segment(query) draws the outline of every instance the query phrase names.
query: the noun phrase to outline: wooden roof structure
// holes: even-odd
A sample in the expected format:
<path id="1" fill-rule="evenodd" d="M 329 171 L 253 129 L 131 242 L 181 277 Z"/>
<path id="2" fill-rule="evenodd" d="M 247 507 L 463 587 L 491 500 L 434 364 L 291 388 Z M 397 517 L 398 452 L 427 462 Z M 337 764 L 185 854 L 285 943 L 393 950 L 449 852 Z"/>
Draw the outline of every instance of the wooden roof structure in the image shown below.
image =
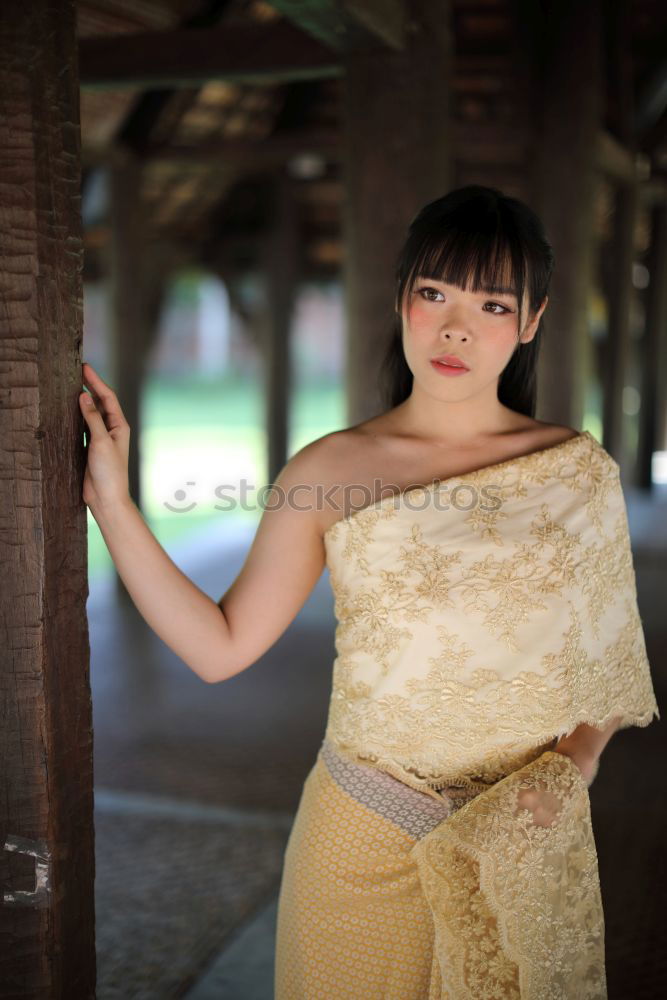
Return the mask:
<path id="1" fill-rule="evenodd" d="M 96 168 L 128 150 L 142 162 L 142 195 L 151 238 L 171 244 L 181 258 L 215 268 L 252 265 L 256 239 L 267 219 L 266 176 L 284 166 L 294 181 L 303 277 L 328 277 L 338 273 L 343 257 L 340 220 L 344 189 L 340 151 L 340 101 L 345 55 L 361 49 L 400 50 L 411 23 L 400 0 L 309 0 L 213 0 L 78 0 L 78 23 L 85 220 L 87 186 Z M 540 104 L 531 97 L 541 73 L 541 6 L 530 0 L 453 0 L 451 25 L 453 41 L 453 153 L 455 182 L 494 183 L 520 196 Z M 613 4 L 606 26 L 606 105 L 598 149 L 612 173 L 627 174 L 637 157 L 645 176 L 664 186 L 667 178 L 667 106 L 666 13 L 658 0 Z M 107 221 L 98 217 L 86 229 L 86 269 L 95 274 L 95 250 L 106 243 Z"/>

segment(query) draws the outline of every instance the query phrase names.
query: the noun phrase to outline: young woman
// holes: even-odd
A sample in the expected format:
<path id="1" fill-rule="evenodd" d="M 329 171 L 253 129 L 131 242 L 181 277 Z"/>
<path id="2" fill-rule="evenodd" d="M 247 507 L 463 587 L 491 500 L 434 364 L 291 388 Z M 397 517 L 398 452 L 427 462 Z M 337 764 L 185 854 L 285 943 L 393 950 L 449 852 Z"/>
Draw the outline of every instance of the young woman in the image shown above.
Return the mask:
<path id="1" fill-rule="evenodd" d="M 279 637 L 301 607 L 327 564 L 336 601 L 336 654 L 327 733 L 306 781 L 287 847 L 279 901 L 276 961 L 276 1000 L 438 1000 L 446 998 L 606 996 L 603 917 L 588 794 L 603 749 L 617 727 L 644 726 L 658 715 L 639 615 L 619 467 L 590 433 L 534 419 L 536 364 L 554 257 L 539 221 L 526 205 L 493 189 L 469 185 L 426 205 L 412 221 L 397 264 L 394 332 L 386 355 L 387 409 L 375 418 L 318 439 L 294 455 L 281 471 L 241 573 L 216 605 L 181 573 L 155 540 L 127 494 L 128 427 L 112 390 L 86 365 L 81 403 L 90 436 L 84 494 L 128 590 L 146 621 L 204 681 L 219 682 L 250 666 Z"/>

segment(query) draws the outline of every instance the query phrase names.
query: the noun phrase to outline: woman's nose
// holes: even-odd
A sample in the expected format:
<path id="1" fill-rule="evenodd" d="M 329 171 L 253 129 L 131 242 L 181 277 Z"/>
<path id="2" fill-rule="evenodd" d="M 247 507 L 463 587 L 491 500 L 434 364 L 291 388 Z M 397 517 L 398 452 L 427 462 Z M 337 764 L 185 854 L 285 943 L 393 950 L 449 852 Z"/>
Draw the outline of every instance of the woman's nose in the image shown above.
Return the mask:
<path id="1" fill-rule="evenodd" d="M 453 340 L 465 342 L 468 338 L 467 332 L 463 331 L 457 331 L 451 327 L 447 327 L 441 331 L 441 336 L 448 341 Z"/>
<path id="2" fill-rule="evenodd" d="M 447 315 L 442 317 L 441 330 L 441 335 L 449 339 L 467 339 L 470 333 L 468 326 L 468 319 L 462 310 L 454 304 L 450 303 L 450 307 L 447 311 Z"/>

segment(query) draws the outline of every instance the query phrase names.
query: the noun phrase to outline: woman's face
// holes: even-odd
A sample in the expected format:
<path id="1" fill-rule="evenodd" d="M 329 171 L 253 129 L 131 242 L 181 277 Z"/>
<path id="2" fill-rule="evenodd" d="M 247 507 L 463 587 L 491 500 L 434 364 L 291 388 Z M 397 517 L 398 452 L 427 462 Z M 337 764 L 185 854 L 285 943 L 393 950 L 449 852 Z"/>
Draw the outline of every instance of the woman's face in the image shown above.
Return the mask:
<path id="1" fill-rule="evenodd" d="M 402 312 L 403 330 L 403 347 L 407 363 L 415 379 L 429 391 L 440 397 L 461 399 L 477 392 L 485 386 L 497 380 L 509 361 L 518 342 L 519 332 L 518 301 L 509 288 L 474 292 L 434 279 L 417 277 L 411 296 L 405 296 Z M 444 355 L 452 355 L 466 365 L 469 370 L 457 375 L 449 375 L 433 360 Z M 546 298 L 543 305 L 521 332 L 521 342 L 526 343 L 534 337 L 542 313 L 548 302 Z M 524 299 L 524 319 L 527 306 Z"/>

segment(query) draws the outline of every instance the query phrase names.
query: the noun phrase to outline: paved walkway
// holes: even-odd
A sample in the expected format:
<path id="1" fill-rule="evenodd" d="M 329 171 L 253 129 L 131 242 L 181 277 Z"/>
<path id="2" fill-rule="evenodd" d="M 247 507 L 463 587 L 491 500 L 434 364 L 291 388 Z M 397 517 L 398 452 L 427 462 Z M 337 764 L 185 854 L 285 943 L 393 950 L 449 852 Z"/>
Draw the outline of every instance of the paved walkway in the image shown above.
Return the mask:
<path id="1" fill-rule="evenodd" d="M 270 651 L 248 670 L 222 685 L 204 685 L 148 628 L 133 608 L 118 608 L 108 587 L 92 587 L 89 602 L 95 741 L 96 905 L 97 914 L 98 1000 L 272 1000 L 276 902 L 284 849 L 305 776 L 313 763 L 324 732 L 333 655 L 333 603 L 326 571 L 296 620 Z M 605 753 L 590 796 L 605 909 L 610 1000 L 663 997 L 666 960 L 662 929 L 667 898 L 664 845 L 667 828 L 664 771 L 666 727 L 656 721 L 646 729 L 631 728 L 615 735 Z M 663 607 L 667 582 L 667 496 L 647 503 L 640 494 L 626 493 L 637 569 L 639 600 L 659 704 L 667 704 L 667 619 Z M 171 554 L 176 562 L 205 592 L 218 599 L 240 571 L 251 537 L 247 531 L 230 540 L 224 532 Z"/>

